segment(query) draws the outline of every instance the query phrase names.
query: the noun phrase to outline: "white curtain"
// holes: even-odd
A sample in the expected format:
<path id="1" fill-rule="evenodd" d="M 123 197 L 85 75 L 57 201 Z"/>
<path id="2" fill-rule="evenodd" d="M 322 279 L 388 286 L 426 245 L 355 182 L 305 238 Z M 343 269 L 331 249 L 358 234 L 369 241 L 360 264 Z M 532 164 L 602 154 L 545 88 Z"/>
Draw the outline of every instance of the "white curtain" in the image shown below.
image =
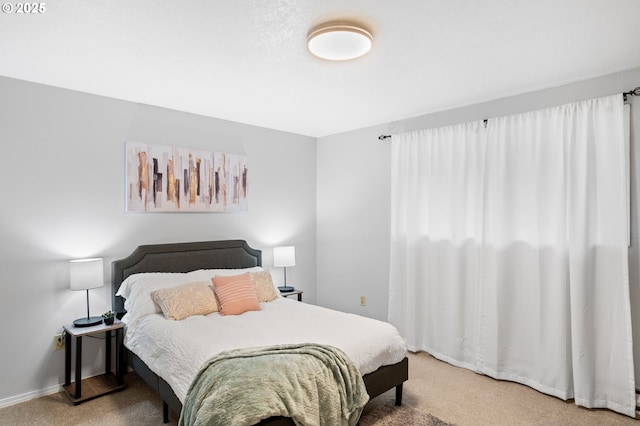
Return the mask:
<path id="1" fill-rule="evenodd" d="M 635 417 L 635 395 L 627 257 L 627 188 L 622 95 L 580 102 L 528 113 L 490 119 L 486 128 L 481 121 L 392 136 L 392 205 L 389 319 L 404 335 L 411 351 L 424 350 L 445 361 L 501 379 L 512 380 L 587 407 L 604 407 Z"/>

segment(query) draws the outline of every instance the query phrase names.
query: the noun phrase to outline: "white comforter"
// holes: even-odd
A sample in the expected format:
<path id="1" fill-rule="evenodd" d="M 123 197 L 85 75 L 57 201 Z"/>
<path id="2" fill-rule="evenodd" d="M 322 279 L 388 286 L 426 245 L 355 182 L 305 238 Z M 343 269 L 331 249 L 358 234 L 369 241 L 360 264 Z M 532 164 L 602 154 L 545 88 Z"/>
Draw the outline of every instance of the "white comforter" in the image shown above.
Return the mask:
<path id="1" fill-rule="evenodd" d="M 184 403 L 187 392 L 201 365 L 212 356 L 220 352 L 233 349 L 291 343 L 315 343 L 332 345 L 344 351 L 363 375 L 374 371 L 381 366 L 397 363 L 405 357 L 407 352 L 405 342 L 394 327 L 387 323 L 365 317 L 340 312 L 283 298 L 260 304 L 262 310 L 249 312 L 235 316 L 222 316 L 216 313 L 205 316 L 193 316 L 181 321 L 167 321 L 161 313 L 150 314 L 131 322 L 127 326 L 125 345 L 136 354 L 157 374 L 170 384 L 180 401 Z"/>

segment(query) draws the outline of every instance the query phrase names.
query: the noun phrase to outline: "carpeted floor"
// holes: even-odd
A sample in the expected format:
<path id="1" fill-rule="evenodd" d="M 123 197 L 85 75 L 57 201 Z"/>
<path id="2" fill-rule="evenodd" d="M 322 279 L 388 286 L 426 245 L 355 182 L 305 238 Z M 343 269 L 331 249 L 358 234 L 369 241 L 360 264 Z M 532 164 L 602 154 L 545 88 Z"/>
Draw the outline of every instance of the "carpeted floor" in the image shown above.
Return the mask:
<path id="1" fill-rule="evenodd" d="M 134 373 L 128 373 L 125 377 L 127 388 L 120 392 L 111 394 L 74 406 L 64 392 L 53 394 L 29 401 L 0 409 L 0 425 L 87 425 L 111 425 L 115 426 L 136 425 L 162 425 L 162 402 L 145 382 Z M 172 425 L 178 424 L 176 420 L 172 418 Z"/>
<path id="2" fill-rule="evenodd" d="M 54 394 L 0 409 L 0 425 L 58 425 L 62 426 L 75 425 L 89 426 L 100 425 L 118 426 L 133 425 L 162 425 L 162 405 L 160 400 L 136 373 L 127 373 L 126 378 L 127 388 L 123 391 L 105 396 L 74 406 L 63 392 Z M 392 400 L 382 398 L 373 402 L 367 406 L 359 424 L 363 426 L 403 426 L 407 425 L 448 426 L 449 424 L 409 406 L 395 407 Z M 169 425 L 177 425 L 177 417 L 171 413 Z"/>
<path id="3" fill-rule="evenodd" d="M 640 426 L 640 421 L 608 410 L 591 410 L 576 406 L 572 401 L 564 401 L 538 392 L 528 387 L 511 382 L 499 381 L 444 363 L 424 353 L 409 354 L 409 378 L 404 387 L 404 404 L 400 409 L 393 406 L 394 394 L 392 390 L 370 401 L 365 408 L 361 420 L 362 425 L 381 426 L 414 425 L 444 426 L 454 424 L 461 426 L 561 425 L 566 426 L 604 425 Z M 111 426 L 130 425 L 162 425 L 162 405 L 160 400 L 136 374 L 130 372 L 126 377 L 127 388 L 121 392 L 109 395 L 75 406 L 69 400 L 64 393 L 58 393 L 0 409 L 0 425 L 107 425 Z M 177 417 L 171 412 L 170 425 L 177 425 Z"/>

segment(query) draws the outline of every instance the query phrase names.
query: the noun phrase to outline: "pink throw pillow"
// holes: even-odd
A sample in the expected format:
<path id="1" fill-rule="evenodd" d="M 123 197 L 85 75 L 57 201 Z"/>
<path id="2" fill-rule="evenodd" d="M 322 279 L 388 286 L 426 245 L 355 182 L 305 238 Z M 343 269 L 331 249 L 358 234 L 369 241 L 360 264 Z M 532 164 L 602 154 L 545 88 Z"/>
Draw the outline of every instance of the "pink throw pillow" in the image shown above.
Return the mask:
<path id="1" fill-rule="evenodd" d="M 249 272 L 233 276 L 213 276 L 212 281 L 215 292 L 219 302 L 219 310 L 221 315 L 238 315 L 248 311 L 256 311 L 260 310 L 260 306 L 250 278 Z"/>

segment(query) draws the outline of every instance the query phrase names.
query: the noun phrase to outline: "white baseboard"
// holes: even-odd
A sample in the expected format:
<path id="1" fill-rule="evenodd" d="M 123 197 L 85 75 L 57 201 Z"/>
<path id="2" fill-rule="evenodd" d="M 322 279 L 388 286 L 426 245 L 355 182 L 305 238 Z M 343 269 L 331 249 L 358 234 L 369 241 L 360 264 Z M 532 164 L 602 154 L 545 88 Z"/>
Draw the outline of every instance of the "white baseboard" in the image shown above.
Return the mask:
<path id="1" fill-rule="evenodd" d="M 13 396 L 0 400 L 0 408 L 1 408 L 13 405 L 33 399 L 52 394 L 62 391 L 63 389 L 62 385 L 56 385 L 43 389 L 33 391 L 22 394 Z"/>

